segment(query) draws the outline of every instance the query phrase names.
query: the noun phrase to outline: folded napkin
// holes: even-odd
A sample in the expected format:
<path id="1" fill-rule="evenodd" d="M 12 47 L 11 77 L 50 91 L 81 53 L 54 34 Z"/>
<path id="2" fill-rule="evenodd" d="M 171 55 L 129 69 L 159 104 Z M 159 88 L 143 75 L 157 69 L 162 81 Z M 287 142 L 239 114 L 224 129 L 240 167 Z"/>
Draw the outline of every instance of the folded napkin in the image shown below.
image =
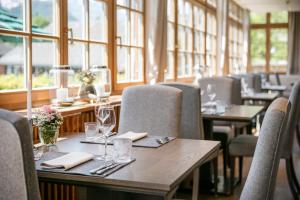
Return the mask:
<path id="1" fill-rule="evenodd" d="M 46 161 L 40 164 L 45 168 L 53 168 L 51 169 L 58 168 L 62 168 L 66 170 L 74 167 L 81 164 L 86 162 L 92 159 L 93 157 L 93 155 L 88 153 L 82 152 L 72 152 L 60 157 L 50 160 Z"/>
<path id="2" fill-rule="evenodd" d="M 113 139 L 118 138 L 127 138 L 133 140 L 131 141 L 135 141 L 138 140 L 147 136 L 148 134 L 147 132 L 139 133 L 134 132 L 130 131 L 129 132 L 119 135 L 113 138 Z"/>

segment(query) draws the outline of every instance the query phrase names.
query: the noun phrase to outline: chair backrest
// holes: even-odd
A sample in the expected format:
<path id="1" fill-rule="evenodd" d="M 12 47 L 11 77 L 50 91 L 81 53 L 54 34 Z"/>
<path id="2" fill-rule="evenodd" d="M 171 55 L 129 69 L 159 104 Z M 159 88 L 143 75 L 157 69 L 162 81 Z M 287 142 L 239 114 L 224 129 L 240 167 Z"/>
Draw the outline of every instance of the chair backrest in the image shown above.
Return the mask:
<path id="1" fill-rule="evenodd" d="M 241 85 L 241 79 L 237 77 L 229 76 L 229 78 L 233 79 L 233 91 L 232 104 L 237 105 L 242 105 L 243 101 L 242 103 L 241 90 L 242 90 Z"/>
<path id="2" fill-rule="evenodd" d="M 236 75 L 232 75 L 232 77 L 241 78 L 241 79 L 243 78 L 244 79 L 248 86 L 248 88 L 253 88 L 254 90 L 254 92 L 261 92 L 261 75 L 259 74 L 234 74 Z"/>
<path id="3" fill-rule="evenodd" d="M 285 141 L 283 150 L 281 158 L 288 158 L 291 156 L 293 144 L 293 141 L 295 134 L 296 127 L 298 122 L 299 122 L 300 112 L 300 81 L 299 81 L 295 83 L 293 87 L 290 95 L 289 100 L 291 103 L 291 109 L 289 115 L 286 131 L 286 132 L 284 135 L 284 141 Z"/>
<path id="4" fill-rule="evenodd" d="M 0 199 L 16 199 L 20 200 L 25 199 L 39 200 L 40 196 L 35 168 L 33 153 L 33 147 L 32 138 L 29 126 L 29 123 L 27 119 L 13 112 L 1 109 L 0 110 L 0 170 Z"/>
<path id="5" fill-rule="evenodd" d="M 256 200 L 266 200 L 273 199 L 273 195 L 275 187 L 278 168 L 281 154 L 284 142 L 283 139 L 284 132 L 286 131 L 286 124 L 289 113 L 290 108 L 290 104 L 287 99 L 283 98 L 278 98 L 272 102 L 267 111 L 264 119 L 262 125 L 251 166 L 246 182 L 241 195 L 241 200 L 255 199 Z"/>
<path id="6" fill-rule="evenodd" d="M 233 92 L 233 88 L 234 80 L 230 78 L 226 77 L 208 77 L 206 78 L 202 78 L 198 80 L 199 85 L 201 89 L 203 92 L 202 98 L 202 102 L 205 103 L 209 101 L 209 98 L 207 92 L 207 85 L 210 84 L 215 86 L 215 90 L 216 95 L 215 100 L 220 100 L 227 104 L 233 104 L 233 99 L 235 94 Z"/>
<path id="7" fill-rule="evenodd" d="M 161 84 L 164 85 L 176 88 L 181 90 L 182 92 L 182 110 L 180 128 L 180 133 L 179 137 L 181 138 L 188 139 L 204 139 L 203 122 L 202 116 L 201 113 L 201 95 L 200 88 L 196 86 L 186 84 L 178 83 L 165 83 Z"/>
<path id="8" fill-rule="evenodd" d="M 119 132 L 124 133 L 128 131 L 141 132 L 147 132 L 151 135 L 172 136 L 179 137 L 179 130 L 181 114 L 182 91 L 178 89 L 160 85 L 144 85 L 142 86 L 134 86 L 126 88 L 123 92 L 122 99 L 120 115 Z"/>
<path id="9" fill-rule="evenodd" d="M 277 85 L 281 85 L 281 82 L 280 77 L 278 72 L 275 73 L 275 74 Z"/>

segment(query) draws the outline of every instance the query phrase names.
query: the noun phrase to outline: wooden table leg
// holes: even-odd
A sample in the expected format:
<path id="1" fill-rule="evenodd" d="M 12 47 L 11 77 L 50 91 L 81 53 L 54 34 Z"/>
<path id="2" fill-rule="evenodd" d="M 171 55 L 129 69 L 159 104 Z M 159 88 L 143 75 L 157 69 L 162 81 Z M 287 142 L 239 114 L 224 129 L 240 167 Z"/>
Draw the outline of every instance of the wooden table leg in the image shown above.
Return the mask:
<path id="1" fill-rule="evenodd" d="M 193 187 L 192 196 L 192 200 L 198 200 L 199 188 L 199 168 L 196 168 L 193 173 Z"/>

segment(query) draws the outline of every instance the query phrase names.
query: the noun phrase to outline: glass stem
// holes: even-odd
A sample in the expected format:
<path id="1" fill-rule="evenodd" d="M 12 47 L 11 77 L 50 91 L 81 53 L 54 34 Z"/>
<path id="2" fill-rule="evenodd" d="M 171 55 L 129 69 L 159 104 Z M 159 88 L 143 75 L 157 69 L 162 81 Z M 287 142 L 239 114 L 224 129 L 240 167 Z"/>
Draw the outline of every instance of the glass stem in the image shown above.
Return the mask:
<path id="1" fill-rule="evenodd" d="M 108 137 L 105 133 L 105 147 L 104 158 L 106 161 L 107 153 L 107 141 Z"/>

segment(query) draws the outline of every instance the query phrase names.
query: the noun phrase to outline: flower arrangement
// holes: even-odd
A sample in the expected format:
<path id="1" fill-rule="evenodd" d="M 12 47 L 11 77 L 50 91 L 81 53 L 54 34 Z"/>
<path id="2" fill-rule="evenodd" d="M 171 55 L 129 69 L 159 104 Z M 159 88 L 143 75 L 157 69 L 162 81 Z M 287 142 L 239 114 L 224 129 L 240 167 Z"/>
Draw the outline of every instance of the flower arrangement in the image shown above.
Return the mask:
<path id="1" fill-rule="evenodd" d="M 83 71 L 79 73 L 78 78 L 81 83 L 88 85 L 92 84 L 95 79 L 95 76 L 91 71 L 87 70 L 85 71 Z"/>
<path id="2" fill-rule="evenodd" d="M 63 119 L 60 113 L 53 109 L 52 110 L 50 106 L 43 106 L 42 108 L 38 109 L 38 110 L 33 117 L 33 124 L 39 128 L 39 135 L 40 139 L 43 144 L 49 145 L 55 144 L 58 136 L 59 127 L 63 124 Z"/>

